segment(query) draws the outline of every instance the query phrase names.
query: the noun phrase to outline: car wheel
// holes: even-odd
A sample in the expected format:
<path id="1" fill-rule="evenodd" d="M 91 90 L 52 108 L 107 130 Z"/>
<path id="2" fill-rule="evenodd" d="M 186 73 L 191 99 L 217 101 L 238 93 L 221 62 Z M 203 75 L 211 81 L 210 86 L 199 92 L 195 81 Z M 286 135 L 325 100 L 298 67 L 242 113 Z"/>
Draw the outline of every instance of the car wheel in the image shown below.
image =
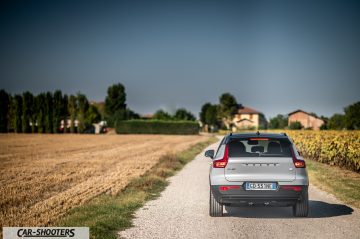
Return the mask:
<path id="1" fill-rule="evenodd" d="M 210 194 L 209 211 L 209 215 L 212 217 L 219 217 L 223 216 L 223 205 L 217 202 L 214 197 L 210 189 Z"/>
<path id="2" fill-rule="evenodd" d="M 296 217 L 307 217 L 308 215 L 309 209 L 309 205 L 308 192 L 307 190 L 302 193 L 302 197 L 301 200 L 296 203 L 293 207 L 293 215 Z"/>

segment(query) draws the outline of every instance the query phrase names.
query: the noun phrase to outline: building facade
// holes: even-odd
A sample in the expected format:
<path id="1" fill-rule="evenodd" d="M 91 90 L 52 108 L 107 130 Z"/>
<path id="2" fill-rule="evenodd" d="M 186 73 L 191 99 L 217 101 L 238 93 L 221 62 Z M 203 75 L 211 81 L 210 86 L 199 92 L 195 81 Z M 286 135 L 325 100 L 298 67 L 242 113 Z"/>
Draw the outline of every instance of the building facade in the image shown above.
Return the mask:
<path id="1" fill-rule="evenodd" d="M 302 110 L 297 110 L 288 114 L 288 125 L 293 122 L 300 122 L 302 126 L 306 129 L 310 129 L 319 130 L 320 128 L 325 122 L 321 119 L 312 114 L 306 112 Z"/>
<path id="2" fill-rule="evenodd" d="M 265 129 L 267 125 L 267 122 L 265 117 L 264 114 L 256 110 L 249 107 L 241 106 L 240 105 L 232 121 L 233 125 L 233 130 L 252 129 Z"/>

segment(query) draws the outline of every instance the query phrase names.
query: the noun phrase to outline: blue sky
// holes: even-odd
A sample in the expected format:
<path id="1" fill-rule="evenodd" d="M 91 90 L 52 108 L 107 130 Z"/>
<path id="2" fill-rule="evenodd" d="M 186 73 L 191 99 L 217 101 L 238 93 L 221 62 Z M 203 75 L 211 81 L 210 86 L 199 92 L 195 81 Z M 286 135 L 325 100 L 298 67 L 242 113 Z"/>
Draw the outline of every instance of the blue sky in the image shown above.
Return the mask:
<path id="1" fill-rule="evenodd" d="M 59 89 L 69 94 L 81 91 L 91 100 L 101 101 L 105 99 L 107 86 L 120 81 L 126 87 L 128 107 L 140 113 L 150 113 L 160 108 L 171 111 L 179 107 L 188 108 L 197 115 L 204 102 L 216 103 L 220 94 L 230 92 L 237 98 L 238 102 L 264 112 L 267 118 L 280 113 L 285 114 L 300 108 L 304 110 L 327 116 L 342 111 L 345 106 L 360 100 L 360 4 L 356 1 L 208 1 L 4 1 L 0 7 L 0 87 L 12 93 L 20 93 L 27 90 L 37 93 L 43 91 Z"/>

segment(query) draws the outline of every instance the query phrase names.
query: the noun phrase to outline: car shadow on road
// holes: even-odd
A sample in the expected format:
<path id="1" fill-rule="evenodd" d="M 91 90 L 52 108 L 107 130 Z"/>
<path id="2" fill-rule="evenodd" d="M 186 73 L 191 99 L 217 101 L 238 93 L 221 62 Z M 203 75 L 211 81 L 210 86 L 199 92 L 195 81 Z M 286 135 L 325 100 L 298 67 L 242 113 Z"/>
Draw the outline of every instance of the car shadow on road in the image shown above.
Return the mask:
<path id="1" fill-rule="evenodd" d="M 232 217 L 255 218 L 293 218 L 292 209 L 291 207 L 256 207 L 250 206 L 248 207 L 225 207 L 226 210 L 224 214 L 225 217 Z M 352 214 L 353 210 L 352 208 L 342 204 L 333 204 L 321 201 L 311 200 L 309 202 L 310 209 L 308 218 L 322 218 L 333 217 Z"/>

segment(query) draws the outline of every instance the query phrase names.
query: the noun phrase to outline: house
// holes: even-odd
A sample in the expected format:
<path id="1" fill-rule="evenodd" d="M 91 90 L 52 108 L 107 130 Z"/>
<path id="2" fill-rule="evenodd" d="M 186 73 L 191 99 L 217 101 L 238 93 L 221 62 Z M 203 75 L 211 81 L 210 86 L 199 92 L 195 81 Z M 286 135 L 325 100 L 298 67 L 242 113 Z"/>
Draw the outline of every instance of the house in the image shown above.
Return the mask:
<path id="1" fill-rule="evenodd" d="M 106 126 L 107 128 L 107 121 L 101 121 L 97 123 L 94 123 L 92 124 L 94 128 L 94 132 L 95 134 L 106 133 L 107 131 Z"/>
<path id="2" fill-rule="evenodd" d="M 152 114 L 143 114 L 145 115 L 141 115 L 140 118 L 140 119 L 149 120 L 153 119 L 154 115 Z"/>
<path id="3" fill-rule="evenodd" d="M 288 125 L 290 125 L 290 123 L 295 122 L 297 121 L 301 123 L 301 124 L 306 130 L 307 128 L 310 129 L 319 130 L 321 126 L 325 123 L 322 119 L 318 118 L 315 114 L 308 113 L 304 111 L 299 109 L 288 114 Z"/>
<path id="4" fill-rule="evenodd" d="M 66 128 L 68 128 L 69 129 L 71 124 L 71 120 L 70 117 L 67 117 L 66 122 Z M 60 124 L 60 128 L 63 132 L 65 126 L 64 124 L 64 120 L 61 120 Z M 79 123 L 79 120 L 75 119 L 74 122 L 74 127 L 77 128 Z"/>
<path id="5" fill-rule="evenodd" d="M 265 118 L 264 114 L 254 109 L 240 105 L 239 105 L 237 110 L 232 121 L 233 126 L 233 130 L 242 129 L 255 129 L 266 128 L 267 124 L 266 118 Z"/>

